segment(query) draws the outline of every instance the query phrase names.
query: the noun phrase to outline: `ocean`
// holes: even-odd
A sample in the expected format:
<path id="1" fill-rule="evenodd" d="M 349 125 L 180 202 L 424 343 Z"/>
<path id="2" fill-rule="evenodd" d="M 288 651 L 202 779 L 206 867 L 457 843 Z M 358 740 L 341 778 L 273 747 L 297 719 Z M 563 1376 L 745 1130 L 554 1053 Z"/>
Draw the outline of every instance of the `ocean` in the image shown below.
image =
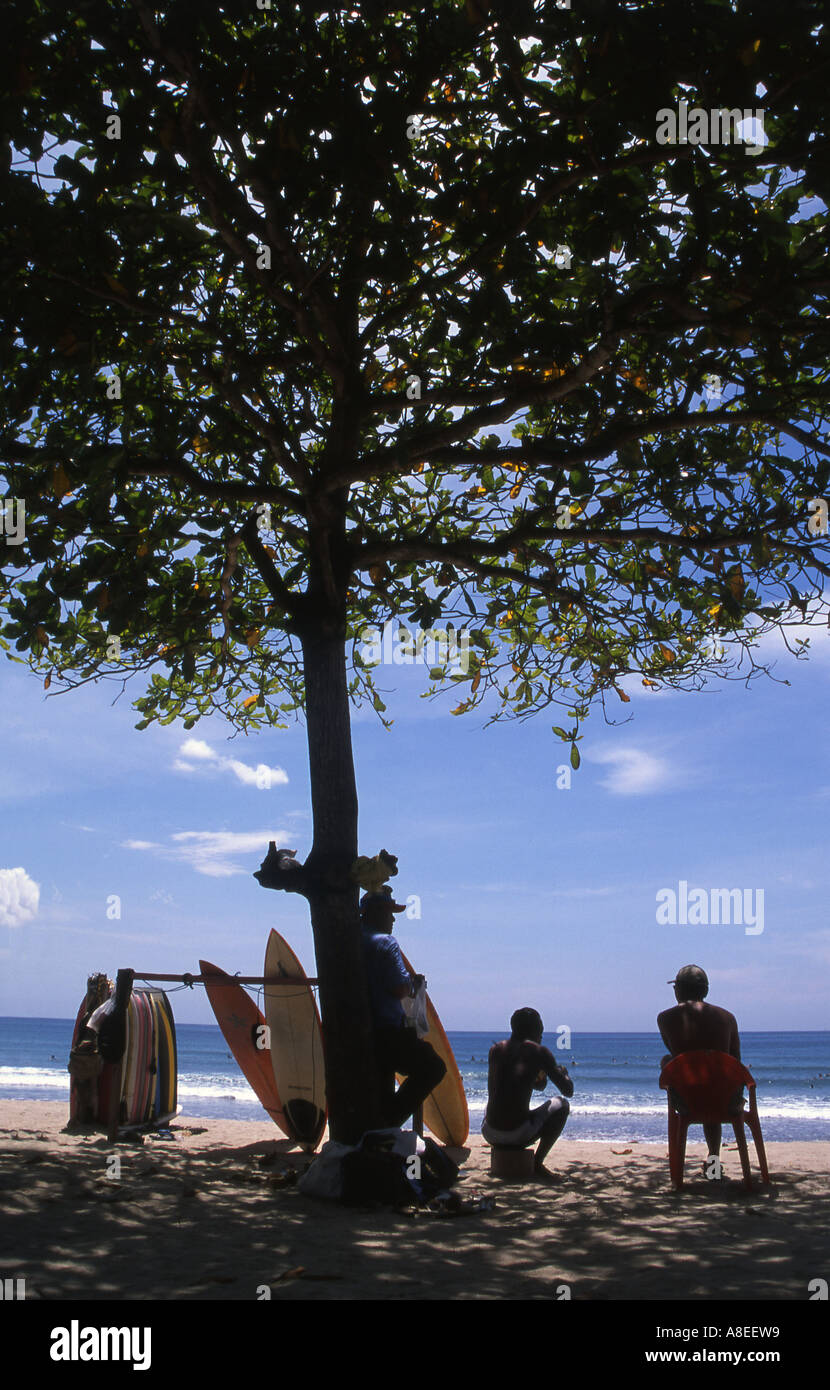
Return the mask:
<path id="1" fill-rule="evenodd" d="M 568 1050 L 557 1049 L 555 1033 L 544 1038 L 546 1043 L 571 1074 L 575 1089 L 564 1137 L 592 1141 L 660 1141 L 666 1138 L 666 1100 L 656 1083 L 664 1047 L 657 1033 L 573 1033 Z M 766 1140 L 830 1140 L 830 1032 L 744 1032 L 741 1039 L 743 1059 L 757 1083 L 758 1105 Z M 180 1121 L 205 1117 L 262 1120 L 266 1115 L 238 1068 L 217 1026 L 184 1024 L 178 1026 Z M 69 1100 L 69 1079 L 66 1066 L 74 1020 L 0 1018 L 0 1099 Z M 492 1042 L 506 1036 L 503 1032 L 447 1032 L 464 1082 L 470 1113 L 471 1133 L 479 1133 L 487 1099 L 487 1053 Z M 558 1093 L 549 1085 L 547 1095 Z"/>

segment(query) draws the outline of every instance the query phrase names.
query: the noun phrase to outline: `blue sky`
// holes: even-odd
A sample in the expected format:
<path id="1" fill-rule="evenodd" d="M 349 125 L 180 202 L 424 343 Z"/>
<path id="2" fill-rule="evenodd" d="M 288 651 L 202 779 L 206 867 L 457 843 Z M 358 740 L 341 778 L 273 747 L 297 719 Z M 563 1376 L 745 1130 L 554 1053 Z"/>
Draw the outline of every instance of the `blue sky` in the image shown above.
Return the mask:
<path id="1" fill-rule="evenodd" d="M 399 918 L 397 933 L 449 1028 L 500 1030 L 516 1006 L 537 1006 L 549 1028 L 565 1023 L 575 1031 L 652 1029 L 657 1012 L 674 1001 L 667 982 L 684 963 L 701 963 L 711 976 L 710 998 L 733 1011 L 744 1029 L 820 1029 L 830 1026 L 830 875 L 825 857 L 830 780 L 825 732 L 830 683 L 830 638 L 816 630 L 811 662 L 798 664 L 782 649 L 775 673 L 792 684 L 713 682 L 702 694 L 652 693 L 630 683 L 632 701 L 609 728 L 598 711 L 584 728 L 583 764 L 568 789 L 557 788 L 557 769 L 567 757 L 550 729 L 560 712 L 487 728 L 481 715 L 451 717 L 457 688 L 435 703 L 418 699 L 427 673 L 418 667 L 383 666 L 377 676 L 395 726 L 387 733 L 369 710 L 356 712 L 353 732 L 361 812 L 360 852 L 374 855 L 382 846 L 399 856 L 396 897 L 419 896 L 421 919 Z M 261 973 L 268 929 L 277 926 L 313 973 L 313 946 L 303 899 L 261 889 L 252 876 L 273 837 L 305 856 L 311 840 L 304 726 L 231 740 L 222 719 L 135 732 L 136 713 L 104 683 L 50 699 L 26 668 L 3 661 L 0 671 L 3 752 L 0 782 L 0 1014 L 74 1016 L 90 970 L 197 971 L 200 955 L 233 972 Z M 764 932 L 747 935 L 743 925 L 658 925 L 655 895 L 682 880 L 692 887 L 764 890 Z M 212 1021 L 202 990 L 174 997 L 180 1022 Z M 260 762 L 275 770 L 270 789 L 257 788 L 254 770 Z M 121 897 L 121 920 L 106 917 L 111 895 Z"/>

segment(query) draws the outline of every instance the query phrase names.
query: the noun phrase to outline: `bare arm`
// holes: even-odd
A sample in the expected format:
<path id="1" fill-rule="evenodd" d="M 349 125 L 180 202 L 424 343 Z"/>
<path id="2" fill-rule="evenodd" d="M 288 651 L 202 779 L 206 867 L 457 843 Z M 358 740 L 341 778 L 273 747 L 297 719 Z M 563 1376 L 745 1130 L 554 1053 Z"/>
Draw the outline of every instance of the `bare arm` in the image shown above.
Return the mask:
<path id="1" fill-rule="evenodd" d="M 737 1022 L 733 1015 L 731 1016 L 729 1053 L 737 1060 L 741 1061 L 740 1042 Z"/>
<path id="2" fill-rule="evenodd" d="M 425 977 L 412 974 L 404 964 L 398 944 L 390 937 L 387 944 L 384 962 L 384 985 L 388 993 L 393 997 L 399 1000 L 413 995 L 418 985 Z"/>
<path id="3" fill-rule="evenodd" d="M 540 1059 L 549 1078 L 566 1097 L 573 1097 L 574 1089 L 573 1083 L 566 1069 L 558 1063 L 551 1052 L 545 1047 L 540 1047 Z"/>
<path id="4" fill-rule="evenodd" d="M 666 1014 L 662 1013 L 657 1016 L 657 1025 L 662 1039 L 669 1052 L 670 1056 L 675 1055 L 671 1041 L 667 1035 L 667 1032 L 664 1026 L 664 1022 Z"/>

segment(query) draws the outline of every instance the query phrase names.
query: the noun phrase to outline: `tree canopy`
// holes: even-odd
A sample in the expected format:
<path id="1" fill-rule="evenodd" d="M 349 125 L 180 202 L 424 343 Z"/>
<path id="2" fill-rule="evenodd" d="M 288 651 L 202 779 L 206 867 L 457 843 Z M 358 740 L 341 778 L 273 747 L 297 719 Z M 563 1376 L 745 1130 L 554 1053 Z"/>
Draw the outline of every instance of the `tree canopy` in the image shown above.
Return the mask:
<path id="1" fill-rule="evenodd" d="M 633 670 L 647 682 L 691 683 L 712 664 L 710 632 L 754 634 L 803 598 L 802 577 L 821 572 L 807 504 L 826 490 L 827 314 L 825 44 L 808 4 L 767 11 L 763 21 L 713 0 L 680 14 L 672 7 L 439 4 L 424 14 L 400 10 L 167 6 L 163 18 L 140 0 L 126 6 L 36 4 L 15 19 L 5 191 L 15 219 L 3 237 L 4 307 L 2 456 L 8 495 L 26 498 L 26 542 L 2 555 L 14 577 L 4 635 L 60 682 L 154 669 L 139 708 L 147 719 L 195 718 L 216 707 L 242 729 L 278 721 L 304 698 L 297 634 L 332 604 L 352 637 L 392 616 L 420 624 L 466 621 L 474 642 L 461 709 L 496 689 L 508 708 L 525 712 L 553 698 L 582 709 Z M 657 144 L 656 113 L 683 97 L 704 109 L 764 110 L 766 145 L 755 157 L 741 144 Z M 309 511 L 346 519 L 318 609 L 309 588 L 315 527 Z M 358 661 L 353 692 L 370 680 Z"/>

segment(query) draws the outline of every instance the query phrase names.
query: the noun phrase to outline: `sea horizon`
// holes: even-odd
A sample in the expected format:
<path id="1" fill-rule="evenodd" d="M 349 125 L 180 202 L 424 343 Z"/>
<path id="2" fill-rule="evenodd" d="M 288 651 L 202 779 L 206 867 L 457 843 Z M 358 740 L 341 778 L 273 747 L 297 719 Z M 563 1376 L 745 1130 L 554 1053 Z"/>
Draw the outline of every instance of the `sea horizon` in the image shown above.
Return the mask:
<path id="1" fill-rule="evenodd" d="M 666 1140 L 666 1100 L 656 1081 L 665 1047 L 657 1032 L 617 1031 L 573 1032 L 568 1048 L 557 1047 L 557 1033 L 546 1034 L 544 1042 L 568 1070 L 574 1083 L 571 1113 L 563 1137 L 588 1141 L 652 1142 Z M 769 1142 L 790 1140 L 812 1142 L 830 1139 L 830 1030 L 766 1030 L 741 1033 L 742 1059 L 755 1080 L 764 1136 Z M 204 1118 L 264 1120 L 267 1116 L 234 1060 L 216 1024 L 178 1024 L 177 1031 L 179 1058 L 178 1123 Z M 74 1019 L 0 1016 L 0 1099 L 69 1101 L 69 1076 L 66 1069 Z M 491 1043 L 507 1036 L 503 1029 L 446 1030 L 463 1080 L 470 1114 L 470 1133 L 479 1134 L 487 1099 L 487 1056 Z M 534 1104 L 558 1092 L 551 1086 L 536 1094 Z"/>

